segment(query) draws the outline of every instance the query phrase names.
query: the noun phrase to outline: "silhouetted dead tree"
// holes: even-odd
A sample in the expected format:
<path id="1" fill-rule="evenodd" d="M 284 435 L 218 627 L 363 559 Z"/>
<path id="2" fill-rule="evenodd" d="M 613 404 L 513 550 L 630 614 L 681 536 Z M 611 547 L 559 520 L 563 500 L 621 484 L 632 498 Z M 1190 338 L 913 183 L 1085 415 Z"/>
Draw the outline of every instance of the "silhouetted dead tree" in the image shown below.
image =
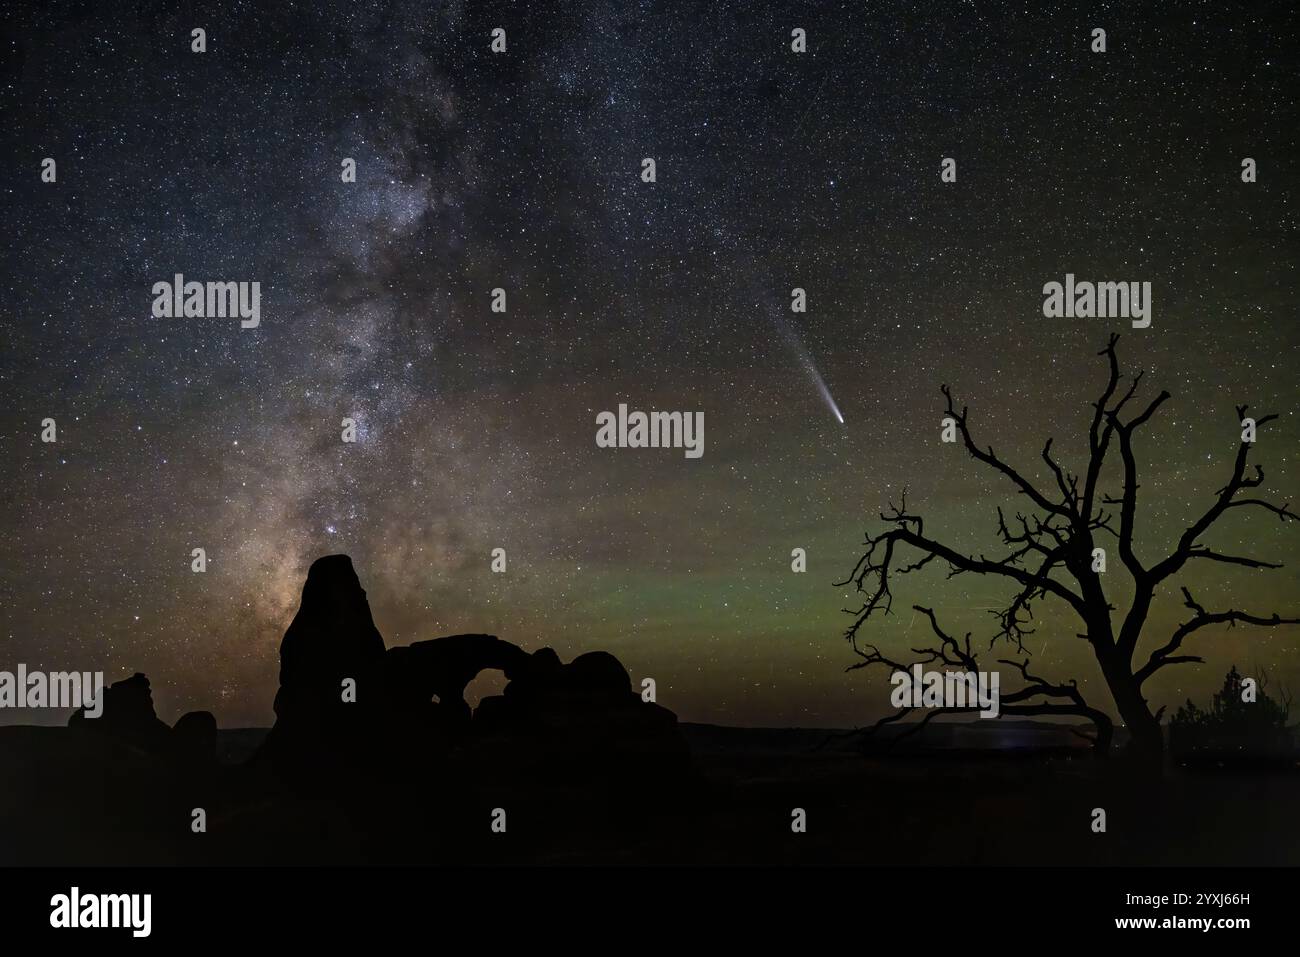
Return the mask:
<path id="1" fill-rule="evenodd" d="M 880 665 L 897 672 L 919 664 L 976 672 L 981 669 L 968 632 L 961 642 L 944 632 L 930 608 L 912 606 L 927 617 L 938 644 L 911 650 L 920 657 L 907 663 L 886 657 L 876 646 L 859 642 L 859 632 L 872 617 L 891 613 L 894 577 L 916 571 L 937 560 L 947 563 L 950 578 L 967 573 L 1003 577 L 1017 589 L 1008 606 L 994 613 L 1000 622 L 989 644 L 990 653 L 1000 642 L 1014 647 L 1018 660 L 996 659 L 1018 671 L 1024 687 L 1001 695 L 1002 716 L 1078 715 L 1095 722 L 1097 748 L 1106 750 L 1114 732 L 1110 716 L 1085 701 L 1074 680 L 1065 685 L 1030 674 L 1024 638 L 1032 633 L 1033 604 L 1050 599 L 1072 608 L 1099 665 L 1118 712 L 1137 750 L 1158 755 L 1162 747 L 1160 721 L 1164 707 L 1153 713 L 1143 695 L 1143 684 L 1164 666 L 1204 660 L 1198 655 L 1179 653 L 1185 640 L 1204 627 L 1221 624 L 1268 626 L 1300 623 L 1300 619 L 1237 611 L 1208 612 L 1183 588 L 1185 604 L 1194 614 L 1141 664 L 1135 654 L 1157 590 L 1191 561 L 1209 561 L 1258 568 L 1280 568 L 1279 564 L 1216 551 L 1199 543 L 1201 536 L 1231 508 L 1263 509 L 1284 521 L 1298 519 L 1286 503 L 1279 506 L 1248 492 L 1265 484 L 1261 467 L 1246 475 L 1251 443 L 1242 438 L 1230 477 L 1207 510 L 1188 527 L 1171 553 L 1154 564 L 1143 563 L 1134 550 L 1138 481 L 1133 438 L 1171 396 L 1164 391 L 1126 419 L 1143 375 L 1139 373 L 1120 396 L 1121 378 L 1113 334 L 1100 354 L 1109 361 L 1109 380 L 1094 408 L 1088 435 L 1090 452 L 1086 471 L 1078 475 L 1063 468 L 1053 456 L 1050 437 L 1041 452 L 1055 487 L 1044 492 L 996 454 L 992 447 L 980 447 L 970 433 L 966 406 L 957 411 L 949 388 L 941 386 L 947 410 L 969 455 L 1003 475 L 1033 506 L 1009 522 L 1000 507 L 996 529 L 1006 552 L 998 557 L 967 555 L 927 534 L 921 516 L 908 513 L 905 498 L 880 516 L 892 527 L 865 540 L 865 552 L 840 586 L 852 583 L 865 598 L 845 635 L 861 659 L 848 670 Z M 1106 597 L 1100 571 L 1094 570 L 1094 552 L 1102 535 L 1117 539 L 1119 556 L 1133 582 L 1133 599 L 1123 614 Z M 1108 454 L 1118 447 L 1124 486 L 1118 498 L 1103 494 L 1099 487 Z M 977 711 L 970 707 L 928 709 L 915 732 L 937 715 Z M 906 708 L 882 718 L 870 731 L 906 717 L 912 709 Z M 1257 430 L 1278 417 L 1267 415 L 1255 420 Z M 1244 420 L 1247 406 L 1239 406 L 1238 421 Z"/>

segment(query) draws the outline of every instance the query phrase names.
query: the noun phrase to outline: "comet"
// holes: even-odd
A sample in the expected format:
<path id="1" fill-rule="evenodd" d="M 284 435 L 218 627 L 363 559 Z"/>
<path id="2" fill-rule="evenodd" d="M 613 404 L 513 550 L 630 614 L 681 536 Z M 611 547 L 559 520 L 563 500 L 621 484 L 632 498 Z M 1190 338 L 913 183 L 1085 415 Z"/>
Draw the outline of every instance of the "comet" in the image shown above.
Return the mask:
<path id="1" fill-rule="evenodd" d="M 806 368 L 830 410 L 840 424 L 844 424 L 845 420 L 827 385 L 810 358 L 805 363 Z"/>
<path id="2" fill-rule="evenodd" d="M 778 309 L 772 311 L 774 323 L 793 352 L 832 414 L 840 424 L 844 424 L 845 420 L 810 352 L 804 344 L 795 328 L 787 320 L 782 310 Z"/>

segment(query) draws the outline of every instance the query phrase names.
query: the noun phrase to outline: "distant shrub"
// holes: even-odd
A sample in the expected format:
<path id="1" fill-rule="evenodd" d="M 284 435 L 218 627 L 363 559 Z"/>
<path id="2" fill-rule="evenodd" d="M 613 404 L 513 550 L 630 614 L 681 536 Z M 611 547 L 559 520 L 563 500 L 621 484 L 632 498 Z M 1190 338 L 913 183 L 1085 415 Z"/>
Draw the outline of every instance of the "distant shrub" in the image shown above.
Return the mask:
<path id="1" fill-rule="evenodd" d="M 1176 752 L 1203 751 L 1276 754 L 1290 751 L 1293 746 L 1288 726 L 1291 698 L 1283 691 L 1280 702 L 1267 694 L 1267 675 L 1261 672 L 1253 701 L 1243 701 L 1243 678 L 1234 665 L 1225 678 L 1222 689 L 1215 694 L 1208 711 L 1199 707 L 1189 699 L 1174 715 L 1170 723 L 1170 746 Z"/>

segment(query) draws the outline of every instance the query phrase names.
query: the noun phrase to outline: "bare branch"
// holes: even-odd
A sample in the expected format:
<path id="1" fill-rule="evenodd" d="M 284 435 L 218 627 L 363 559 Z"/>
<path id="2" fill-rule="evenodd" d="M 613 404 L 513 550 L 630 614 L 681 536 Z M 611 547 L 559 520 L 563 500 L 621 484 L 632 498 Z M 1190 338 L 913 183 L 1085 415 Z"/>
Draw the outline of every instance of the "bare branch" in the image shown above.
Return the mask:
<path id="1" fill-rule="evenodd" d="M 1171 664 L 1187 662 L 1201 662 L 1202 658 L 1195 656 L 1174 656 L 1173 652 L 1179 649 L 1186 638 L 1200 629 L 1210 625 L 1223 624 L 1233 627 L 1239 623 L 1268 627 L 1273 627 L 1286 624 L 1300 624 L 1300 618 L 1283 618 L 1275 612 L 1270 618 L 1231 609 L 1223 612 L 1207 612 L 1205 608 L 1195 601 L 1187 588 L 1183 586 L 1181 590 L 1185 600 L 1184 605 L 1195 612 L 1194 616 L 1179 626 L 1166 644 L 1155 650 L 1144 666 L 1135 673 L 1134 678 L 1139 687 L 1159 669 Z"/>
<path id="2" fill-rule="evenodd" d="M 1247 558 L 1236 558 L 1219 555 L 1206 548 L 1196 546 L 1197 539 L 1215 523 L 1230 507 L 1241 506 L 1261 507 L 1275 514 L 1284 522 L 1297 517 L 1286 504 L 1277 506 L 1258 498 L 1234 499 L 1240 490 L 1260 487 L 1264 482 L 1264 471 L 1256 464 L 1253 477 L 1247 477 L 1245 473 L 1251 443 L 1243 441 L 1239 445 L 1229 481 L 1216 492 L 1216 498 L 1212 505 L 1184 532 L 1172 553 L 1151 569 L 1151 585 L 1157 584 L 1179 571 L 1190 558 L 1197 557 L 1254 567 L 1273 568 L 1282 566 Z M 1256 420 L 1256 428 L 1278 417 L 1271 413 Z M 1244 417 L 1248 406 L 1237 406 L 1238 421 Z"/>
<path id="3" fill-rule="evenodd" d="M 863 624 L 875 613 L 889 614 L 892 608 L 891 576 L 914 570 L 932 558 L 940 558 L 949 563 L 953 575 L 968 572 L 995 575 L 1013 580 L 1023 587 L 1011 608 L 1017 612 L 1029 601 L 1037 596 L 1051 594 L 1067 602 L 1082 615 L 1085 607 L 1083 598 L 1049 575 L 1058 562 L 1057 555 L 1050 554 L 1037 572 L 1027 571 L 1018 564 L 1031 548 L 1023 547 L 1000 559 L 967 556 L 920 533 L 921 521 L 897 508 L 886 519 L 895 522 L 894 528 L 866 540 L 866 552 L 855 567 L 853 577 L 835 584 L 842 586 L 852 582 L 858 590 L 869 595 L 859 610 L 848 612 L 856 618 L 844 635 L 852 643 Z M 897 569 L 893 567 L 897 545 L 911 546 L 922 554 L 923 560 Z"/>
<path id="4" fill-rule="evenodd" d="M 947 401 L 946 413 L 955 420 L 967 451 L 978 460 L 992 467 L 1012 480 L 1022 493 L 1026 495 L 1043 511 L 1070 517 L 1073 513 L 1067 505 L 1054 503 L 1048 499 L 1024 477 L 1013 468 L 998 458 L 992 447 L 985 450 L 980 449 L 973 440 L 967 424 L 967 410 L 964 406 L 960 412 L 956 411 L 951 391 L 946 384 L 940 388 Z"/>
<path id="5" fill-rule="evenodd" d="M 1272 563 L 1244 557 L 1222 554 L 1201 546 L 1196 546 L 1189 551 L 1188 558 L 1202 558 L 1224 563 L 1235 564 L 1256 568 L 1278 569 L 1284 567 L 1281 563 Z"/>

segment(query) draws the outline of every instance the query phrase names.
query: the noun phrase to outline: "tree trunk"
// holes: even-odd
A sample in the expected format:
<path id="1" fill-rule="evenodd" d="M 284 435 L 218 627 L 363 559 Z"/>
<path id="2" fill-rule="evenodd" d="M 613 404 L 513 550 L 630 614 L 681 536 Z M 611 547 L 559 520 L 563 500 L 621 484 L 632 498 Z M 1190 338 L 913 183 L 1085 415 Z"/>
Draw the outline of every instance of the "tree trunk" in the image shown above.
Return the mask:
<path id="1" fill-rule="evenodd" d="M 1157 763 L 1163 759 L 1164 743 L 1161 725 L 1151 711 L 1129 668 L 1103 666 L 1103 671 L 1117 709 L 1129 736 L 1126 752 L 1136 758 Z"/>
<path id="2" fill-rule="evenodd" d="M 1103 758 L 1109 757 L 1113 738 L 1113 724 L 1109 716 L 1104 713 L 1096 712 L 1092 716 L 1096 732 L 1093 747 L 1097 756 Z"/>

